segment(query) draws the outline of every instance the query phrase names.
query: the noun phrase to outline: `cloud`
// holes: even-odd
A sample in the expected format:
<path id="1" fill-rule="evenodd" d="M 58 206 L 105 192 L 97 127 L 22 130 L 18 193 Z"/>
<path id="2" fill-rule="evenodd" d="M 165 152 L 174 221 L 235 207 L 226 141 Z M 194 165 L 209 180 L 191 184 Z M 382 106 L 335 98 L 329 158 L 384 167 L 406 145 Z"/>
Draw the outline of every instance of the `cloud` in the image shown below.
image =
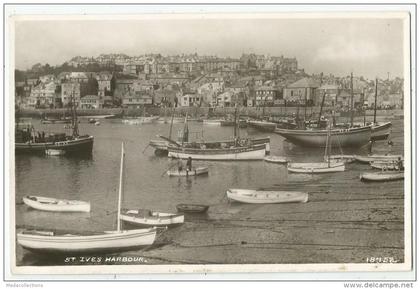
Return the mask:
<path id="1" fill-rule="evenodd" d="M 371 61 L 381 56 L 381 51 L 378 46 L 374 42 L 370 40 L 352 39 L 346 39 L 343 37 L 338 37 L 333 39 L 326 45 L 322 46 L 316 50 L 315 57 L 316 61 L 358 61 L 358 62 Z"/>

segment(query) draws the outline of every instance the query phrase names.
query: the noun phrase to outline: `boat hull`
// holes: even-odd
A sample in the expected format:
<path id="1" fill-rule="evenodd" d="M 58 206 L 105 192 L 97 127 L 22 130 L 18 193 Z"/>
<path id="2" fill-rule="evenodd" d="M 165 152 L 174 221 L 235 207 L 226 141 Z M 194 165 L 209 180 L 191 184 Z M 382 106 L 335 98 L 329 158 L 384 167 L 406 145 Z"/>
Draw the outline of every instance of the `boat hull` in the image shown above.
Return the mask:
<path id="1" fill-rule="evenodd" d="M 61 200 L 50 198 L 28 196 L 23 198 L 23 202 L 28 206 L 34 209 L 45 211 L 60 212 L 90 212 L 91 207 L 89 202 L 76 201 L 68 200 Z M 32 199 L 36 197 L 36 200 Z"/>
<path id="2" fill-rule="evenodd" d="M 355 160 L 362 163 L 368 163 L 376 161 L 397 161 L 399 157 L 400 158 L 403 159 L 403 156 L 401 155 L 373 155 L 367 156 L 355 155 Z"/>
<path id="3" fill-rule="evenodd" d="M 248 121 L 248 125 L 262 131 L 269 132 L 274 132 L 277 126 L 277 124 L 276 123 L 260 121 Z"/>
<path id="4" fill-rule="evenodd" d="M 195 160 L 261 160 L 265 157 L 266 151 L 266 145 L 259 145 L 257 146 L 245 147 L 241 147 L 221 149 L 199 149 L 180 147 L 168 146 L 168 157 L 186 159 L 191 158 Z"/>
<path id="5" fill-rule="evenodd" d="M 367 144 L 371 137 L 371 127 L 364 127 L 362 128 L 340 129 L 331 130 L 331 147 L 359 147 Z M 279 134 L 294 144 L 302 146 L 313 147 L 325 147 L 328 130 L 296 130 L 280 129 L 278 128 L 274 131 Z"/>
<path id="6" fill-rule="evenodd" d="M 22 154 L 26 153 L 33 154 L 45 154 L 45 150 L 49 149 L 56 150 L 60 150 L 65 151 L 65 155 L 72 154 L 91 154 L 92 152 L 94 139 L 93 136 L 87 136 L 83 137 L 80 137 L 76 139 L 55 142 L 41 143 L 15 143 L 15 154 Z"/>
<path id="7" fill-rule="evenodd" d="M 361 181 L 374 182 L 378 182 L 395 181 L 404 179 L 404 174 L 403 172 L 399 173 L 385 173 L 379 172 L 381 173 L 365 173 L 360 175 L 360 177 Z"/>
<path id="8" fill-rule="evenodd" d="M 176 214 L 156 213 L 152 213 L 155 215 L 143 216 L 136 214 L 137 210 L 131 210 L 127 212 L 120 215 L 120 219 L 125 222 L 135 225 L 146 226 L 168 226 L 178 224 L 182 224 L 184 221 L 184 214 Z M 135 213 L 129 213 L 133 211 Z"/>
<path id="9" fill-rule="evenodd" d="M 322 162 L 320 163 L 289 163 L 288 170 L 289 172 L 296 173 L 314 174 L 318 173 L 322 173 L 341 172 L 345 171 L 345 164 L 341 162 L 331 162 L 329 166 L 327 162 Z"/>
<path id="10" fill-rule="evenodd" d="M 190 213 L 194 213 L 198 214 L 199 213 L 206 213 L 209 207 L 208 205 L 187 204 L 178 204 L 176 207 L 178 212 Z"/>
<path id="11" fill-rule="evenodd" d="M 308 194 L 303 192 L 283 191 L 259 191 L 255 190 L 235 189 L 229 189 L 226 193 L 228 198 L 235 201 L 244 203 L 261 204 L 288 203 L 295 202 L 300 202 L 304 203 L 308 201 Z"/>
<path id="12" fill-rule="evenodd" d="M 391 131 L 392 123 L 390 122 L 386 122 L 386 123 L 374 125 L 372 127 L 372 133 L 371 140 L 374 141 L 386 140 L 389 136 Z"/>
<path id="13" fill-rule="evenodd" d="M 111 232 L 95 235 L 82 236 L 78 235 L 63 235 L 59 236 L 49 235 L 41 235 L 26 233 L 17 233 L 17 243 L 27 250 L 60 254 L 74 253 L 72 254 L 99 252 L 110 252 L 121 251 L 152 245 L 156 237 L 156 228 L 151 228 L 149 229 L 144 229 L 115 232 Z"/>
<path id="14" fill-rule="evenodd" d="M 182 171 L 177 170 L 173 170 L 167 171 L 167 174 L 168 176 L 181 177 L 196 176 L 201 175 L 208 174 L 208 167 L 196 167 L 198 168 L 194 168 L 190 171 L 186 170 L 180 170 Z"/>
<path id="15" fill-rule="evenodd" d="M 285 164 L 288 163 L 288 159 L 286 157 L 274 156 L 266 156 L 264 159 L 264 161 L 271 163 Z"/>

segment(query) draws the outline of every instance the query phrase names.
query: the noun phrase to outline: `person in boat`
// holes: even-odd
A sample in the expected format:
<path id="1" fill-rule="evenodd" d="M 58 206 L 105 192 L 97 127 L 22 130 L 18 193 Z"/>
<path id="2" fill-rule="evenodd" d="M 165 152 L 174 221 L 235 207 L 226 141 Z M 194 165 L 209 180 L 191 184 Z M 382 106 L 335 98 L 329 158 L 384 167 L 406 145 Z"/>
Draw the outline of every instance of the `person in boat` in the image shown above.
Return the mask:
<path id="1" fill-rule="evenodd" d="M 187 168 L 188 171 L 192 171 L 192 158 L 190 157 L 188 157 L 187 162 L 186 164 Z"/>

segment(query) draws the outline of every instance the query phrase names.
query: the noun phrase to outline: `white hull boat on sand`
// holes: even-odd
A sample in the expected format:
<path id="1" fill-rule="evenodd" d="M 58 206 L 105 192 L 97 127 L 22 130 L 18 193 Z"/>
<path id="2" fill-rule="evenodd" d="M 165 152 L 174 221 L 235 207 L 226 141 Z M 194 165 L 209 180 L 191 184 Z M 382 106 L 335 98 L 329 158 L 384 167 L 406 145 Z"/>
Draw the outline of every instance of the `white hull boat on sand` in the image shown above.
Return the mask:
<path id="1" fill-rule="evenodd" d="M 33 251 L 37 251 L 60 254 L 71 254 L 101 252 L 110 252 L 127 250 L 150 245 L 154 242 L 157 230 L 156 228 L 152 228 L 148 229 L 144 229 L 123 231 L 109 231 L 101 234 L 89 235 L 76 235 L 68 234 L 58 235 L 53 232 L 45 231 L 28 231 L 17 234 L 17 242 L 24 248 Z"/>
<path id="2" fill-rule="evenodd" d="M 36 196 L 23 196 L 23 202 L 28 206 L 34 209 L 45 211 L 62 212 L 90 212 L 90 204 L 91 203 L 77 200 L 70 200 L 51 198 Z"/>
<path id="3" fill-rule="evenodd" d="M 308 193 L 299 192 L 291 191 L 261 191 L 257 190 L 237 189 L 228 189 L 227 192 L 227 198 L 239 202 L 245 203 L 262 204 L 287 203 L 295 202 L 299 202 L 304 203 L 308 201 Z"/>
<path id="4" fill-rule="evenodd" d="M 123 210 L 120 216 L 121 220 L 132 224 L 144 226 L 166 226 L 178 224 L 182 224 L 184 221 L 184 215 L 182 214 L 167 213 L 155 212 L 147 210 L 133 210 Z"/>
<path id="5" fill-rule="evenodd" d="M 264 159 L 264 161 L 271 163 L 286 164 L 290 161 L 285 157 L 279 156 L 266 156 Z"/>
<path id="6" fill-rule="evenodd" d="M 196 176 L 206 174 L 208 174 L 208 167 L 198 167 L 196 168 L 192 168 L 192 170 L 191 171 L 183 169 L 181 171 L 177 169 L 175 170 L 168 170 L 167 173 L 168 176 L 174 176 L 181 177 Z"/>
<path id="7" fill-rule="evenodd" d="M 400 180 L 404 179 L 404 172 L 377 172 L 375 173 L 364 173 L 360 175 L 361 182 L 362 181 L 370 181 L 374 182 L 374 181 L 378 182 L 393 181 Z"/>
<path id="8" fill-rule="evenodd" d="M 321 162 L 317 163 L 289 163 L 288 168 L 287 168 L 289 172 L 296 173 L 303 173 L 308 174 L 321 173 L 340 172 L 345 171 L 345 164 L 342 162 L 330 162 L 330 164 L 327 162 Z"/>
<path id="9" fill-rule="evenodd" d="M 359 155 L 355 155 L 355 159 L 359 162 L 365 163 L 369 163 L 375 161 L 398 161 L 399 157 L 402 161 L 403 160 L 403 156 L 401 155 L 383 155 L 374 154 L 365 156 Z"/>

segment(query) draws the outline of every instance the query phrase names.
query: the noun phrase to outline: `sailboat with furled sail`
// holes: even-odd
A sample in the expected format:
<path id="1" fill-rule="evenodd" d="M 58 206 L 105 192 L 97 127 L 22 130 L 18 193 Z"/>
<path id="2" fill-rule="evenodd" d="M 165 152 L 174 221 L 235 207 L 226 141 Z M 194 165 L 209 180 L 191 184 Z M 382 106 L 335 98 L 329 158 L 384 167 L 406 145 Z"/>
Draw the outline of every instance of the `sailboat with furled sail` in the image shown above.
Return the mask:
<path id="1" fill-rule="evenodd" d="M 340 172 L 345 170 L 345 166 L 344 162 L 338 161 L 332 161 L 330 157 L 331 155 L 331 126 L 329 125 L 326 139 L 325 152 L 324 162 L 304 163 L 288 163 L 288 172 L 310 174 L 321 173 Z"/>
<path id="2" fill-rule="evenodd" d="M 266 144 L 253 144 L 252 140 L 248 139 L 241 139 L 239 136 L 239 132 L 237 114 L 237 108 L 235 108 L 235 118 L 234 135 L 233 140 L 228 143 L 219 142 L 209 143 L 210 142 L 202 143 L 184 143 L 180 145 L 172 142 L 168 147 L 168 157 L 186 159 L 190 158 L 197 160 L 261 160 L 265 157 L 266 151 Z"/>
<path id="3" fill-rule="evenodd" d="M 17 234 L 17 243 L 24 248 L 32 251 L 47 252 L 58 254 L 67 254 L 65 253 L 77 254 L 89 252 L 108 252 L 123 251 L 153 244 L 156 238 L 157 228 L 153 228 L 132 230 L 122 230 L 120 217 L 123 186 L 124 156 L 124 146 L 122 143 L 121 155 L 119 193 L 118 198 L 117 223 L 117 231 L 106 231 L 101 233 L 84 235 L 82 234 L 61 234 L 51 231 L 25 231 Z"/>

